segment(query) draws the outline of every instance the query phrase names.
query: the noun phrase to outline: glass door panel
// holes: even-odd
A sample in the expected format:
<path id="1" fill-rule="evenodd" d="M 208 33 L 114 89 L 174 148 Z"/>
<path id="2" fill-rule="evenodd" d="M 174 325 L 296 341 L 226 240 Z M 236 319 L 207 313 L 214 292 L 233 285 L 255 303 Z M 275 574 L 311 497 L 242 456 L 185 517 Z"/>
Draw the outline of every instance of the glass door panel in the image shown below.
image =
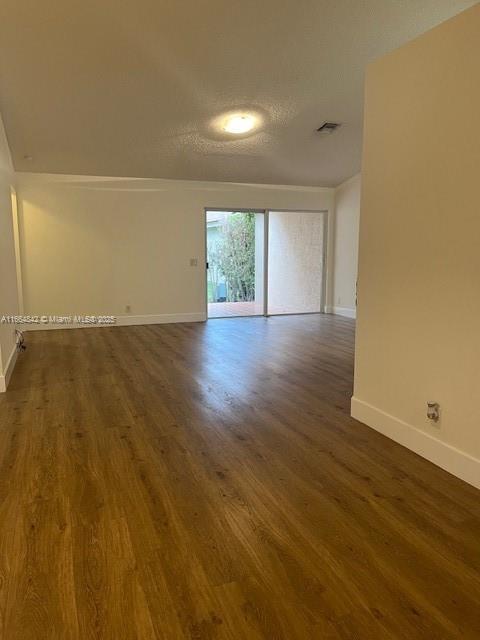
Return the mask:
<path id="1" fill-rule="evenodd" d="M 324 250 L 325 214 L 314 212 L 280 212 L 270 211 L 268 215 L 268 315 L 323 312 L 324 282 Z"/>

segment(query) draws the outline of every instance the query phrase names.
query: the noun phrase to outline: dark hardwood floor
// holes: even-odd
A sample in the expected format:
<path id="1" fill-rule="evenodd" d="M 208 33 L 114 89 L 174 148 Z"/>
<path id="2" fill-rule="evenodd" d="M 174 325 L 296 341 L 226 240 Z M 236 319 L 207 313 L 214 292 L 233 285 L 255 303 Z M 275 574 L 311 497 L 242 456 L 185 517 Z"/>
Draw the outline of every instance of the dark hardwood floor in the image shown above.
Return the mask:
<path id="1" fill-rule="evenodd" d="M 354 323 L 346 318 L 315 316 L 214 320 L 210 323 L 33 332 L 27 335 L 28 350 L 20 357 L 8 392 L 0 396 L 0 639 L 5 640 L 178 640 L 182 639 L 289 640 L 431 640 L 480 638 L 480 492 L 348 417 L 352 383 Z"/>

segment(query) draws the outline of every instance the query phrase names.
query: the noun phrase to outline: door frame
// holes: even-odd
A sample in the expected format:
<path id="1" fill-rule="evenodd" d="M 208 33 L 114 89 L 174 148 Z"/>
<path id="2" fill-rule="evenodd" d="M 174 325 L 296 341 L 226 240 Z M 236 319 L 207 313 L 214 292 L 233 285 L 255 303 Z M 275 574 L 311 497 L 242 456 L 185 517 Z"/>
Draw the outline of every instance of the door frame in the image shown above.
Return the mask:
<path id="1" fill-rule="evenodd" d="M 272 315 L 309 315 L 321 313 L 326 313 L 327 303 L 326 297 L 327 293 L 327 276 L 328 262 L 327 255 L 329 243 L 330 212 L 328 209 L 288 208 L 276 208 L 271 207 L 267 209 L 238 207 L 240 208 L 228 207 L 204 207 L 203 215 L 204 235 L 204 245 L 205 259 L 204 263 L 205 271 L 205 308 L 206 320 L 222 319 L 223 318 L 209 318 L 208 311 L 208 270 L 207 265 L 208 259 L 207 236 L 207 213 L 210 211 L 214 212 L 241 213 L 250 213 L 263 214 L 264 220 L 264 239 L 263 260 L 264 264 L 263 283 L 263 314 L 257 314 L 249 316 L 229 316 L 223 319 L 245 317 L 268 317 Z M 268 314 L 268 283 L 269 221 L 269 216 L 270 212 L 287 213 L 302 213 L 323 214 L 323 240 L 321 288 L 320 311 L 279 314 Z"/>

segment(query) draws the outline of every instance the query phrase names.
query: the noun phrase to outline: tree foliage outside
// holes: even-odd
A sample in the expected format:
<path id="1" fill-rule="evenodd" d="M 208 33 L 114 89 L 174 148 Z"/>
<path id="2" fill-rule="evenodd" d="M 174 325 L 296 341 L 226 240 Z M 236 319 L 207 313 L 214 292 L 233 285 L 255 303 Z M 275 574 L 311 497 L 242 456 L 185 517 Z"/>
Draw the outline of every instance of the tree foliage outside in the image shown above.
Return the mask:
<path id="1" fill-rule="evenodd" d="M 218 282 L 218 275 L 221 274 L 225 279 L 227 286 L 227 302 L 251 301 L 255 300 L 255 213 L 237 213 L 227 217 L 222 229 L 221 239 L 209 247 L 209 266 L 213 282 Z"/>

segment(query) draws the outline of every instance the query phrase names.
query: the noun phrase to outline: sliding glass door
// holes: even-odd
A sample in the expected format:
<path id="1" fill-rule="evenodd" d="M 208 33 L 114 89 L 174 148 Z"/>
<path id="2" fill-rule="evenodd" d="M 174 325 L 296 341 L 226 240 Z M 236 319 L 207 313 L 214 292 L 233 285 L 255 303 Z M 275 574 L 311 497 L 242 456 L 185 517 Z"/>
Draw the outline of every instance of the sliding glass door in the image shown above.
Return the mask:
<path id="1" fill-rule="evenodd" d="M 320 212 L 270 211 L 268 215 L 268 300 L 267 315 L 286 314 L 317 313 L 323 311 L 324 303 L 324 263 L 326 214 Z"/>
<path id="2" fill-rule="evenodd" d="M 220 318 L 245 316 L 318 313 L 324 311 L 325 282 L 326 212 L 232 210 L 211 210 L 206 210 L 207 290 L 208 318 Z"/>
<path id="3" fill-rule="evenodd" d="M 207 285 L 208 318 L 264 315 L 264 303 L 264 212 L 243 210 L 239 211 L 228 211 L 206 210 Z"/>

